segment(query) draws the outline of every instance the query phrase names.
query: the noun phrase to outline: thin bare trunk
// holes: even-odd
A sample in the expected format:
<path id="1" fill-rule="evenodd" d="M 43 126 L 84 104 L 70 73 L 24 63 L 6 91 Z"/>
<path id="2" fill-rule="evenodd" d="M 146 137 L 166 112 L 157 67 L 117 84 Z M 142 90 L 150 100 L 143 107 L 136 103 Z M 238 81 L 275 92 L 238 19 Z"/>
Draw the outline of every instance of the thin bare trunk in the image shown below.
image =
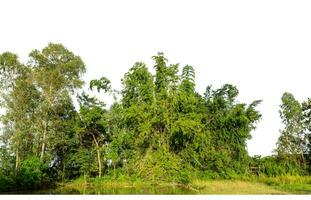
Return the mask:
<path id="1" fill-rule="evenodd" d="M 64 182 L 65 174 L 65 162 L 63 158 L 62 163 L 63 164 L 62 171 L 62 182 Z M 62 149 L 63 152 L 63 156 L 65 154 L 64 149 Z"/>
<path id="2" fill-rule="evenodd" d="M 116 165 L 115 161 L 113 165 L 114 167 L 114 176 L 115 174 Z"/>
<path id="3" fill-rule="evenodd" d="M 44 125 L 43 135 L 42 144 L 41 153 L 40 157 L 40 161 L 43 161 L 44 154 L 45 150 L 45 146 L 46 142 L 45 139 L 46 141 L 47 127 L 47 120 Z"/>
<path id="4" fill-rule="evenodd" d="M 15 169 L 17 170 L 19 166 L 19 160 L 20 162 L 19 153 L 18 147 L 16 150 L 16 164 Z"/>
<path id="5" fill-rule="evenodd" d="M 97 142 L 96 138 L 94 134 L 92 134 L 94 141 L 96 145 L 97 156 L 98 162 L 98 176 L 101 177 L 102 175 L 102 165 L 100 153 L 100 150 L 98 140 Z"/>
<path id="6" fill-rule="evenodd" d="M 86 190 L 87 184 L 87 179 L 85 171 L 84 174 L 84 180 L 83 189 L 83 193 L 84 195 Z"/>
<path id="7" fill-rule="evenodd" d="M 98 163 L 99 173 L 99 177 L 101 177 L 102 173 L 102 165 L 100 155 L 100 151 L 98 147 L 97 146 L 97 151 Z"/>

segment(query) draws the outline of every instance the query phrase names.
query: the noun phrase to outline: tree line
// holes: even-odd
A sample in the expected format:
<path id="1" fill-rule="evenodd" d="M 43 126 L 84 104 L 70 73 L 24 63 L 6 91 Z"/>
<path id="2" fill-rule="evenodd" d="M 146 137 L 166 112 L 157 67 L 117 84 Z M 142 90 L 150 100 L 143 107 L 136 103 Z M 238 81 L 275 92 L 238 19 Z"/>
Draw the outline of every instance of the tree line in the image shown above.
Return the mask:
<path id="1" fill-rule="evenodd" d="M 162 52 L 153 57 L 155 74 L 152 74 L 144 62 L 136 62 L 121 79 L 122 87 L 120 91 L 113 89 L 110 80 L 105 77 L 89 82 L 89 88 L 98 92 L 110 94 L 115 97 L 112 105 L 108 108 L 104 101 L 90 95 L 87 91 L 79 92 L 84 83 L 81 77 L 87 70 L 81 58 L 60 44 L 50 43 L 46 48 L 31 51 L 27 63 L 21 63 L 16 54 L 9 52 L 0 53 L 0 78 L 1 106 L 5 112 L 1 117 L 0 180 L 0 187 L 5 189 L 9 187 L 34 188 L 51 182 L 74 179 L 80 177 L 94 177 L 111 176 L 116 178 L 125 177 L 158 182 L 163 181 L 186 183 L 193 177 L 220 178 L 230 178 L 245 175 L 252 175 L 251 167 L 258 169 L 255 173 L 270 176 L 286 174 L 308 174 L 310 165 L 308 156 L 310 149 L 309 141 L 311 128 L 310 124 L 311 108 L 310 99 L 300 104 L 290 93 L 283 93 L 280 115 L 285 126 L 278 141 L 275 156 L 265 157 L 249 157 L 246 145 L 262 114 L 256 109 L 261 100 L 255 100 L 249 104 L 237 101 L 239 90 L 234 86 L 228 83 L 217 89 L 208 84 L 204 95 L 195 91 L 195 69 L 190 65 L 170 64 Z M 79 105 L 77 109 L 73 104 L 73 99 L 75 95 Z"/>

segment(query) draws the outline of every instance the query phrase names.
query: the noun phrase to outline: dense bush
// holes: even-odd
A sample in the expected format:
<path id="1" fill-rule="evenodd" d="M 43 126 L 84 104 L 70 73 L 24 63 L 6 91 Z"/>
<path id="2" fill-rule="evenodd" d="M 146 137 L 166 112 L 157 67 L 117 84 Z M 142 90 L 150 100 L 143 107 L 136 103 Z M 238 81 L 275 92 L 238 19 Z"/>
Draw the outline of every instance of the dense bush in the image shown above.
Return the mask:
<path id="1" fill-rule="evenodd" d="M 167 182 L 188 183 L 190 180 L 190 171 L 182 160 L 177 156 L 168 152 L 164 147 L 155 151 L 149 150 L 146 154 L 140 161 L 136 162 L 136 172 L 138 177 L 144 179 L 142 180 L 147 180 L 157 182 Z"/>
<path id="2" fill-rule="evenodd" d="M 0 191 L 5 191 L 12 190 L 15 186 L 15 181 L 13 177 L 9 176 L 0 175 Z"/>
<path id="3" fill-rule="evenodd" d="M 41 186 L 42 186 L 42 184 L 50 182 L 49 181 L 48 174 L 46 173 L 47 171 L 48 166 L 39 160 L 39 158 L 35 157 L 30 157 L 24 161 L 21 165 L 20 170 L 18 171 L 16 179 L 18 188 L 19 187 L 26 188 L 37 188 Z"/>
<path id="4" fill-rule="evenodd" d="M 272 177 L 288 175 L 304 175 L 307 173 L 305 169 L 300 166 L 299 164 L 292 160 L 286 159 L 276 156 L 269 156 L 262 158 L 259 156 L 254 156 L 251 161 L 250 166 L 253 167 L 257 168 L 258 173 L 260 173 L 257 175 L 262 175 Z"/>

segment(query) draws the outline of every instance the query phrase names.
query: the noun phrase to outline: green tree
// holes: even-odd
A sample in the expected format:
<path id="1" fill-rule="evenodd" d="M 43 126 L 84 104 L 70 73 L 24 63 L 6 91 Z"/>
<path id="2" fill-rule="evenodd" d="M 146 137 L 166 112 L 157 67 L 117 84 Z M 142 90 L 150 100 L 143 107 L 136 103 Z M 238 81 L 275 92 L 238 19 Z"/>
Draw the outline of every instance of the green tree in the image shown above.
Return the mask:
<path id="1" fill-rule="evenodd" d="M 134 65 L 125 75 L 122 81 L 123 88 L 121 93 L 122 95 L 122 102 L 124 107 L 127 108 L 134 104 L 141 104 L 139 105 L 148 104 L 152 104 L 153 100 L 154 100 L 153 89 L 154 87 L 151 73 L 148 70 L 145 64 L 137 62 Z"/>
<path id="2" fill-rule="evenodd" d="M 302 103 L 302 120 L 304 131 L 304 146 L 305 146 L 304 150 L 304 154 L 310 154 L 311 152 L 311 116 L 311 100 L 309 97 L 307 100 Z"/>
<path id="3" fill-rule="evenodd" d="M 94 144 L 96 149 L 97 154 L 98 170 L 98 176 L 101 177 L 102 175 L 102 153 L 101 153 L 103 145 L 105 142 L 109 141 L 109 137 L 107 129 L 106 110 L 103 108 L 104 104 L 100 102 L 94 97 L 90 97 L 86 94 L 82 94 L 79 98 L 80 109 L 79 114 L 79 126 L 77 131 L 80 136 L 81 140 L 81 145 L 91 150 Z"/>
<path id="4" fill-rule="evenodd" d="M 30 64 L 33 71 L 33 80 L 39 91 L 41 91 L 42 100 L 38 108 L 38 114 L 41 118 L 38 118 L 37 127 L 40 134 L 41 148 L 40 155 L 40 159 L 43 160 L 46 148 L 49 144 L 49 138 L 54 133 L 52 125 L 54 119 L 59 118 L 56 114 L 56 108 L 58 108 L 61 101 L 62 96 L 66 96 L 69 92 L 73 93 L 76 89 L 81 87 L 83 83 L 81 76 L 85 71 L 85 67 L 80 57 L 75 55 L 61 44 L 53 44 L 51 43 L 41 51 L 35 50 L 30 53 Z"/>
<path id="5" fill-rule="evenodd" d="M 32 153 L 33 136 L 32 132 L 36 106 L 40 99 L 37 90 L 31 80 L 31 72 L 30 68 L 20 63 L 16 55 L 5 51 L 0 57 L 0 64 L 1 72 L 0 76 L 1 94 L 1 105 L 5 110 L 5 114 L 0 121 L 4 124 L 2 142 L 8 145 L 10 149 L 14 152 L 15 158 L 15 169 L 18 169 L 21 161 L 30 154 Z"/>
<path id="6" fill-rule="evenodd" d="M 80 58 L 59 44 L 50 44 L 41 51 L 35 50 L 29 54 L 30 60 L 27 64 L 23 64 L 18 61 L 17 55 L 7 52 L 0 55 L 0 67 L 1 105 L 5 110 L 5 114 L 2 118 L 3 127 L 3 142 L 8 145 L 14 153 L 16 170 L 25 158 L 32 155 L 39 155 L 42 162 L 47 148 L 49 151 L 49 159 L 53 156 L 57 146 L 61 146 L 63 135 L 62 129 L 60 124 L 64 125 L 68 118 L 67 114 L 73 110 L 70 94 L 76 89 L 82 86 L 81 76 L 85 70 L 84 65 Z"/>
<path id="7" fill-rule="evenodd" d="M 277 142 L 277 147 L 276 151 L 279 156 L 283 157 L 296 159 L 298 155 L 304 165 L 305 164 L 304 151 L 304 146 L 305 142 L 304 136 L 302 119 L 303 117 L 302 106 L 294 97 L 291 93 L 286 92 L 281 96 L 282 103 L 280 107 L 280 116 L 285 127 L 281 130 L 281 134 Z"/>
<path id="8" fill-rule="evenodd" d="M 255 125 L 261 117 L 261 114 L 256 110 L 256 106 L 262 101 L 255 101 L 248 105 L 236 101 L 238 94 L 237 87 L 227 84 L 216 90 L 212 90 L 211 86 L 208 86 L 205 94 L 206 104 L 206 115 L 203 121 L 205 121 L 206 127 L 211 133 L 211 153 L 210 168 L 220 173 L 227 169 L 243 173 L 246 171 L 248 160 L 248 156 L 246 148 L 246 141 L 251 138 L 251 131 L 255 129 Z"/>
<path id="9" fill-rule="evenodd" d="M 32 83 L 22 78 L 17 80 L 16 80 L 14 89 L 12 90 L 10 94 L 5 97 L 5 103 L 6 113 L 3 119 L 3 123 L 5 127 L 5 137 L 8 137 L 9 144 L 15 153 L 16 161 L 15 169 L 18 169 L 19 165 L 22 160 L 30 155 L 34 154 L 33 150 L 34 146 L 35 135 L 33 134 L 35 117 L 36 117 L 36 107 L 40 101 L 40 97 L 38 92 Z"/>

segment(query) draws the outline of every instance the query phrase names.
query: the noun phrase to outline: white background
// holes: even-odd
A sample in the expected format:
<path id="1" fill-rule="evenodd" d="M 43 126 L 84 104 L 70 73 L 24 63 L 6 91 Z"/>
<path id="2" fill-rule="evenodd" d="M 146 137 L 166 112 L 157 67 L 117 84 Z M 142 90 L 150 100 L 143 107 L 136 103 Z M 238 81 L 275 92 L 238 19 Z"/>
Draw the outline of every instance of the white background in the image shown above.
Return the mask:
<path id="1" fill-rule="evenodd" d="M 253 137 L 248 143 L 248 149 L 251 155 L 257 154 L 269 155 L 275 147 L 281 125 L 278 111 L 281 96 L 284 91 L 292 92 L 298 100 L 302 101 L 311 96 L 309 73 L 311 64 L 311 8 L 310 1 L 289 1 L 285 0 L 277 1 L 268 0 L 252 1 L 248 0 L 242 1 L 205 1 L 191 0 L 187 1 L 151 0 L 98 1 L 92 0 L 79 1 L 75 0 L 26 0 L 1 0 L 0 5 L 0 52 L 9 51 L 17 53 L 22 61 L 26 61 L 28 53 L 33 49 L 40 49 L 44 47 L 50 42 L 61 43 L 76 54 L 81 56 L 87 67 L 87 72 L 84 78 L 87 82 L 91 79 L 107 76 L 112 82 L 114 88 L 120 89 L 120 79 L 136 61 L 145 61 L 153 72 L 151 57 L 159 51 L 163 51 L 171 63 L 189 64 L 194 66 L 196 70 L 196 77 L 197 89 L 202 95 L 207 85 L 212 84 L 217 88 L 226 83 L 230 83 L 236 85 L 240 91 L 239 101 L 244 102 L 250 102 L 257 99 L 262 99 L 263 103 L 258 107 L 264 116 L 258 125 L 257 130 L 252 133 Z M 107 103 L 111 102 L 111 98 L 104 97 Z"/>

